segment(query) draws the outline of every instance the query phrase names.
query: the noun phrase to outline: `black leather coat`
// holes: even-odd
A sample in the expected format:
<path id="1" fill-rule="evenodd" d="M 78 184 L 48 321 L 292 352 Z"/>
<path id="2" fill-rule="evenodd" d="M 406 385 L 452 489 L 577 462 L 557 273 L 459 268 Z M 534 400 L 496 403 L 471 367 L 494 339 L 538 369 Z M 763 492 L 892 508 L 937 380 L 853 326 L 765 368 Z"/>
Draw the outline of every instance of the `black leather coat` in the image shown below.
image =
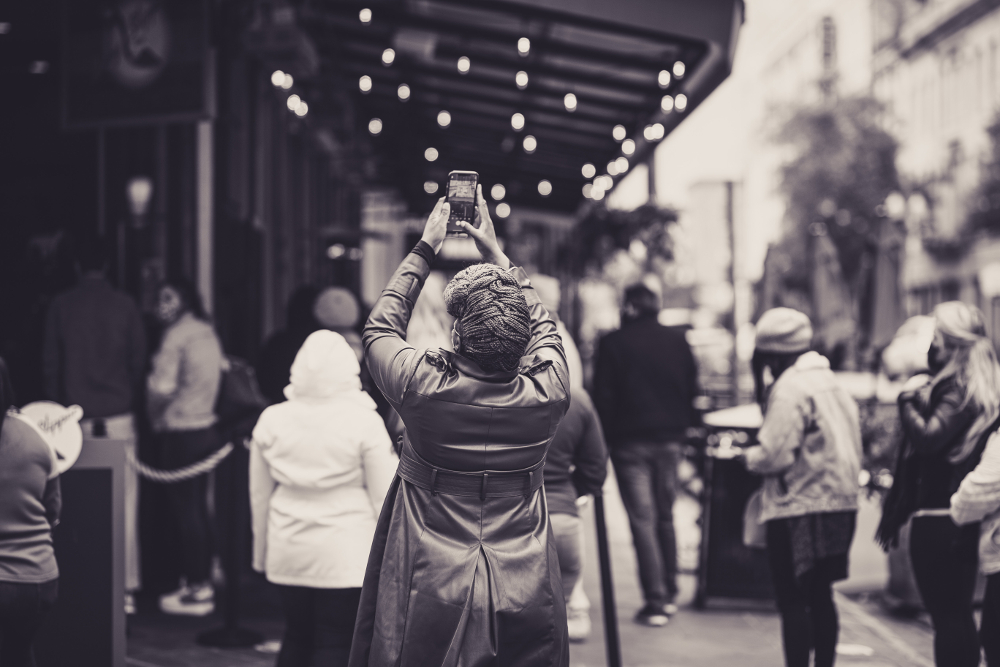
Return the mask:
<path id="1" fill-rule="evenodd" d="M 559 567 L 543 489 L 515 496 L 484 498 L 433 492 L 396 476 L 382 509 L 366 574 L 350 660 L 350 666 L 562 666 L 569 665 L 565 610 Z M 486 372 L 466 357 L 441 350 L 416 350 L 403 340 L 411 312 L 428 271 L 429 246 L 423 244 L 404 260 L 372 311 L 363 335 L 367 358 L 374 381 L 400 415 L 406 427 L 402 450 L 442 469 L 467 472 L 520 470 L 540 463 L 568 406 L 569 386 L 565 357 L 554 321 L 543 308 L 521 269 L 510 269 L 521 284 L 531 310 L 532 337 L 518 372 Z"/>

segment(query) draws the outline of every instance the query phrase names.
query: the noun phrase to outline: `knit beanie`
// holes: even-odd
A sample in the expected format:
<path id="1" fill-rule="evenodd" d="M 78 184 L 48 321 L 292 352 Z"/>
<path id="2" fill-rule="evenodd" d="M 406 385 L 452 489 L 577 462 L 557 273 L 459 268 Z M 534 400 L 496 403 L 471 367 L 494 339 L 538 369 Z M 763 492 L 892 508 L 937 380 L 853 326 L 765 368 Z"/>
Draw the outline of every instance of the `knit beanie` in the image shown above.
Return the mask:
<path id="1" fill-rule="evenodd" d="M 790 308 L 780 307 L 768 310 L 760 318 L 756 326 L 756 339 L 755 346 L 757 350 L 762 352 L 783 353 L 805 352 L 810 348 L 813 335 L 813 331 L 810 320 L 805 314 Z"/>
<path id="2" fill-rule="evenodd" d="M 461 340 L 461 353 L 474 361 L 486 371 L 515 371 L 530 339 L 530 317 L 528 305 L 517 280 L 509 273 L 492 264 L 477 264 L 460 271 L 445 288 L 444 297 L 448 313 L 457 319 L 457 327 Z"/>

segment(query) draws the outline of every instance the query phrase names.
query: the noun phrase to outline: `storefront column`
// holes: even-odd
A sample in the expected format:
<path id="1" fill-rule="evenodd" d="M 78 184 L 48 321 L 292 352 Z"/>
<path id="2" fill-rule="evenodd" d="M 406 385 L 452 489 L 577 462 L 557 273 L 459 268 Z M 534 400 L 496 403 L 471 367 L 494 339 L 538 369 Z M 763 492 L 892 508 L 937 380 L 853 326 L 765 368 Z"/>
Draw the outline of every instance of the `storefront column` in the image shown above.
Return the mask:
<path id="1" fill-rule="evenodd" d="M 196 195 L 197 200 L 196 237 L 196 281 L 206 312 L 213 313 L 214 280 L 213 245 L 214 226 L 213 221 L 214 163 L 213 148 L 213 121 L 201 121 L 197 123 L 196 144 L 196 176 L 197 180 Z"/>

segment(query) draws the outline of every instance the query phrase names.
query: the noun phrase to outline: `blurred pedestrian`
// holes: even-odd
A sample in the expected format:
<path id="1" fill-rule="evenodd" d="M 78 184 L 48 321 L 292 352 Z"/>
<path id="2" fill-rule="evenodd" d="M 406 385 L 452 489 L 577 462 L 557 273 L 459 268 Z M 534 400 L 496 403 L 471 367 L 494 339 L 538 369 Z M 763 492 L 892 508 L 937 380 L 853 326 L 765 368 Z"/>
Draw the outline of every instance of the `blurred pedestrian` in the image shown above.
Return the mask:
<path id="1" fill-rule="evenodd" d="M 831 583 L 848 577 L 848 556 L 856 525 L 858 482 L 862 453 L 859 409 L 854 399 L 839 385 L 827 359 L 810 349 L 813 332 L 808 316 L 789 308 L 775 308 L 764 313 L 758 321 L 753 366 L 758 401 L 762 406 L 765 420 L 758 434 L 758 445 L 747 448 L 743 454 L 748 470 L 764 475 L 759 521 L 766 524 L 766 546 L 780 616 L 786 667 L 808 667 L 812 651 L 815 667 L 831 667 L 835 660 L 839 623 Z"/>
<path id="2" fill-rule="evenodd" d="M 955 301 L 939 304 L 933 311 L 936 327 L 927 362 L 933 377 L 920 387 L 909 387 L 899 394 L 898 403 L 904 436 L 893 484 L 886 498 L 877 538 L 884 548 L 897 542 L 899 529 L 912 517 L 910 536 L 910 556 L 917 586 L 934 628 L 935 663 L 939 666 L 973 667 L 980 662 L 980 647 L 972 607 L 978 567 L 979 523 L 957 526 L 950 516 L 951 496 L 958 490 L 966 475 L 979 464 L 988 439 L 1000 416 L 1000 367 L 991 341 L 986 336 L 982 313 L 974 306 Z"/>
<path id="3" fill-rule="evenodd" d="M 980 569 L 987 578 L 979 635 L 988 667 L 1000 667 L 1000 436 L 994 432 L 989 439 L 980 462 L 975 469 L 964 478 L 958 490 L 951 498 L 951 516 L 958 525 L 981 523 L 979 546 Z"/>
<path id="4" fill-rule="evenodd" d="M 579 515 L 577 500 L 582 497 L 600 493 L 607 474 L 607 452 L 598 415 L 588 394 L 582 387 L 573 387 L 570 406 L 549 447 L 544 468 L 544 486 L 562 578 L 562 587 L 567 606 L 568 635 L 571 641 L 584 641 L 590 634 L 589 604 L 583 608 L 574 608 L 571 598 L 582 573 L 582 525 Z"/>
<path id="5" fill-rule="evenodd" d="M 316 287 L 308 285 L 299 288 L 290 296 L 287 308 L 286 327 L 268 338 L 261 350 L 256 367 L 257 378 L 261 391 L 270 404 L 281 403 L 284 399 L 283 392 L 289 381 L 291 367 L 296 355 L 307 337 L 321 326 L 314 314 L 313 310 L 319 291 Z"/>
<path id="6" fill-rule="evenodd" d="M 360 368 L 353 350 L 340 334 L 319 330 L 308 337 L 292 364 L 291 383 L 285 390 L 288 400 L 265 410 L 253 432 L 250 468 L 250 489 L 254 536 L 253 567 L 278 586 L 286 614 L 285 632 L 277 667 L 338 666 L 347 665 L 365 569 L 378 517 L 398 464 L 390 438 L 371 398 L 361 389 Z"/>
<path id="7" fill-rule="evenodd" d="M 80 405 L 85 412 L 80 424 L 85 438 L 109 438 L 123 442 L 127 454 L 135 458 L 137 441 L 135 415 L 140 398 L 147 360 L 145 332 L 140 314 L 131 297 L 110 285 L 106 278 L 107 256 L 103 239 L 89 235 L 76 243 L 78 284 L 71 290 L 55 298 L 48 311 L 45 335 L 43 364 L 45 391 L 48 398 L 65 406 Z M 125 570 L 126 612 L 135 613 L 133 593 L 141 587 L 138 524 L 139 486 L 137 472 L 128 465 L 124 472 Z"/>
<path id="8" fill-rule="evenodd" d="M 406 426 L 400 465 L 378 524 L 364 584 L 350 662 L 353 667 L 405 664 L 443 666 L 501 664 L 523 667 L 568 665 L 567 623 L 556 548 L 552 541 L 541 470 L 550 441 L 570 402 L 565 358 L 554 322 L 540 304 L 522 269 L 514 268 L 499 247 L 481 188 L 477 193 L 476 226 L 459 223 L 474 240 L 485 261 L 459 272 L 444 290 L 449 313 L 456 319 L 452 336 L 454 352 L 413 348 L 404 339 L 413 306 L 445 237 L 450 206 L 441 198 L 429 218 L 421 240 L 398 268 L 372 310 L 363 337 L 372 376 Z"/>
<path id="9" fill-rule="evenodd" d="M 659 297 L 645 285 L 637 284 L 625 290 L 621 328 L 604 336 L 599 342 L 594 375 L 594 402 L 601 418 L 621 496 L 629 519 L 645 603 L 635 617 L 637 622 L 651 626 L 663 626 L 676 611 L 677 583 L 677 553 L 673 514 L 677 485 L 677 468 L 682 455 L 687 429 L 696 425 L 697 419 L 693 404 L 697 391 L 697 368 L 691 349 L 684 334 L 659 324 L 657 319 L 660 309 Z"/>
<path id="10" fill-rule="evenodd" d="M 203 308 L 200 296 L 191 282 L 185 279 L 172 279 L 161 285 L 158 292 L 156 317 L 164 328 L 161 344 L 154 357 L 147 385 L 148 410 L 153 430 L 158 437 L 162 467 L 176 469 L 198 462 L 217 450 L 220 444 L 214 425 L 217 420 L 214 410 L 220 384 L 223 362 L 221 346 Z M 160 608 L 167 613 L 202 616 L 214 610 L 214 593 L 210 580 L 212 545 L 207 502 L 207 476 L 200 475 L 191 479 L 166 485 L 164 489 L 179 530 L 183 580 L 179 589 L 160 598 Z"/>
<path id="11" fill-rule="evenodd" d="M 58 522 L 61 508 L 61 495 L 55 452 L 36 427 L 14 409 L 14 397 L 6 364 L 0 358 L 0 664 L 4 667 L 33 667 L 35 663 L 32 644 L 38 628 L 57 597 L 59 572 L 54 552 L 51 531 Z"/>

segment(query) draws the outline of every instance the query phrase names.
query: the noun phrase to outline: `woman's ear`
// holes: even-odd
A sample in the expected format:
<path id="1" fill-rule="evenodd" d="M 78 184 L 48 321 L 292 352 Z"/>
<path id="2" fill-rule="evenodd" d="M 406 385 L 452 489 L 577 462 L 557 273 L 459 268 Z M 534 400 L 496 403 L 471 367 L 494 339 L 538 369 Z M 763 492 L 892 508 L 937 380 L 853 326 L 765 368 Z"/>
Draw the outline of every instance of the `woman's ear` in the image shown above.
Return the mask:
<path id="1" fill-rule="evenodd" d="M 451 334 L 451 340 L 453 349 L 456 353 L 460 353 L 461 347 L 461 337 L 458 331 L 458 324 L 457 319 L 453 326 Z"/>

